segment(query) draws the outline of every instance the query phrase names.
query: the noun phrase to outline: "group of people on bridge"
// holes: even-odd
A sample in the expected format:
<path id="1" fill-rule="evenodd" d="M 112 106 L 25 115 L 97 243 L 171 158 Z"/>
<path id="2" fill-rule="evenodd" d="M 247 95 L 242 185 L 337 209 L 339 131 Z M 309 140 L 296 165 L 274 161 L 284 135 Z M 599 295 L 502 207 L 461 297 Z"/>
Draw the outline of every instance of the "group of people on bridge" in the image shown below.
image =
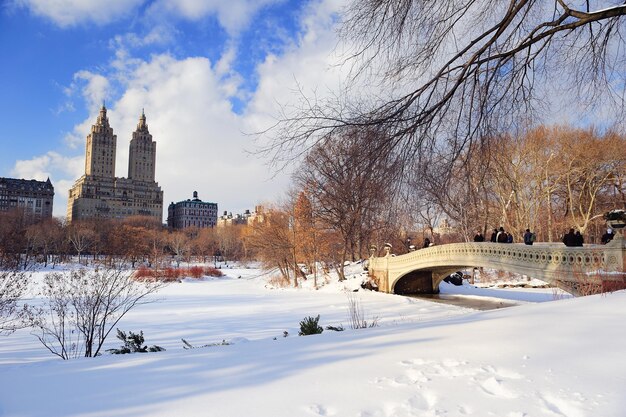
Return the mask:
<path id="1" fill-rule="evenodd" d="M 510 233 L 505 231 L 503 227 L 498 228 L 500 229 L 493 229 L 490 239 L 491 242 L 498 243 L 513 243 L 513 235 Z M 474 237 L 474 242 L 484 242 L 485 238 L 479 230 Z"/>
<path id="2" fill-rule="evenodd" d="M 568 233 L 564 234 L 562 241 L 566 246 L 577 247 L 575 246 L 582 247 L 584 243 L 584 238 L 580 231 L 575 231 L 572 227 Z M 498 243 L 513 243 L 513 237 L 511 233 L 505 231 L 503 227 L 498 228 L 500 229 L 493 229 L 490 239 L 491 242 Z M 526 245 L 532 245 L 536 240 L 536 234 L 530 231 L 530 229 L 526 229 L 522 239 Z M 601 236 L 601 243 L 605 244 L 611 241 L 614 237 L 613 230 L 610 228 Z M 484 242 L 485 238 L 480 230 L 474 237 L 474 242 Z"/>

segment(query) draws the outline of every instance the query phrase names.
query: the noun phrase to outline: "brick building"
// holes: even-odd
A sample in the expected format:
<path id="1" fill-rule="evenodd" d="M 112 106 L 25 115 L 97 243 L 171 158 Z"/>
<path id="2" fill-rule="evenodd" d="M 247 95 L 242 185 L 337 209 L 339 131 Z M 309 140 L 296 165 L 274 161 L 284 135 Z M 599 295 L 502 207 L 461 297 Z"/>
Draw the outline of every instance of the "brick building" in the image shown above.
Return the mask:
<path id="1" fill-rule="evenodd" d="M 173 201 L 168 207 L 168 213 L 167 222 L 169 228 L 180 229 L 191 227 L 196 227 L 200 228 L 213 227 L 216 225 L 218 208 L 217 203 L 205 202 L 199 199 L 197 191 L 193 191 L 193 199 L 189 199 L 175 203 Z"/>
<path id="2" fill-rule="evenodd" d="M 26 214 L 31 214 L 37 217 L 44 218 L 52 218 L 54 190 L 49 178 L 45 181 L 6 178 L 0 177 L 0 212 L 6 212 L 15 209 L 20 209 L 24 210 Z"/>

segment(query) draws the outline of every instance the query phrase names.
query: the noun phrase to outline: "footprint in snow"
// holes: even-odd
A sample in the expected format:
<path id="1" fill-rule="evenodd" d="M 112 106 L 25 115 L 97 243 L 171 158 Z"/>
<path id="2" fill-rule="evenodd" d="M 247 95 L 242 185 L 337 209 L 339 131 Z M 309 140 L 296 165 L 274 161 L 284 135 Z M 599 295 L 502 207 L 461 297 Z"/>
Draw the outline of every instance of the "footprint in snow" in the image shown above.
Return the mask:
<path id="1" fill-rule="evenodd" d="M 420 366 L 427 365 L 432 363 L 432 361 L 427 361 L 417 358 L 419 359 L 405 360 L 400 362 L 401 365 L 406 366 Z"/>
<path id="2" fill-rule="evenodd" d="M 554 414 L 558 416 L 567 417 L 583 417 L 584 413 L 581 409 L 581 403 L 574 401 L 569 401 L 566 399 L 557 397 L 550 395 L 546 395 L 542 396 L 538 396 L 541 398 L 546 411 Z"/>
<path id="3" fill-rule="evenodd" d="M 325 406 L 317 404 L 314 404 L 307 407 L 307 411 L 312 414 L 316 416 L 332 416 L 336 415 L 336 413 L 334 409 L 325 407 Z"/>
<path id="4" fill-rule="evenodd" d="M 417 395 L 411 397 L 408 401 L 409 410 L 413 411 L 417 410 L 422 411 L 427 411 L 432 410 L 435 406 L 438 400 L 437 396 L 434 392 L 427 390 L 423 390 Z"/>
<path id="5" fill-rule="evenodd" d="M 490 395 L 501 398 L 505 398 L 509 399 L 516 398 L 519 396 L 515 392 L 511 391 L 505 387 L 502 381 L 498 380 L 494 377 L 490 377 L 480 383 L 480 386 L 484 392 Z"/>

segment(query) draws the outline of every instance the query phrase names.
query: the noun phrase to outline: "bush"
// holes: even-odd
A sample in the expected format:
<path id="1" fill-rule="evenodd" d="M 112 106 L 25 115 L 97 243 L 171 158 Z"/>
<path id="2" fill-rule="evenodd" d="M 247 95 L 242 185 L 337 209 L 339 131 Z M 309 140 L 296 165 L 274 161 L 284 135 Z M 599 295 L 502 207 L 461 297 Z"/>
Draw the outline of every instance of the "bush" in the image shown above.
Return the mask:
<path id="1" fill-rule="evenodd" d="M 10 334 L 17 329 L 25 326 L 23 320 L 25 312 L 20 306 L 20 300 L 24 295 L 28 288 L 30 280 L 30 276 L 20 272 L 10 271 L 0 271 L 0 335 Z"/>
<path id="2" fill-rule="evenodd" d="M 134 277 L 138 279 L 147 278 L 155 278 L 155 271 L 144 266 L 142 266 L 134 272 Z"/>
<path id="3" fill-rule="evenodd" d="M 152 279 L 166 282 L 173 281 L 177 281 L 181 278 L 186 276 L 197 279 L 204 277 L 202 276 L 220 277 L 224 276 L 221 270 L 211 267 L 194 266 L 189 268 L 175 268 L 169 267 L 162 270 L 151 269 L 143 266 L 136 270 L 133 276 L 136 280 L 142 281 L 148 278 L 152 278 Z"/>
<path id="4" fill-rule="evenodd" d="M 323 328 L 320 326 L 318 324 L 320 317 L 319 313 L 315 318 L 310 316 L 303 319 L 300 323 L 300 329 L 299 334 L 300 336 L 307 335 L 319 334 L 323 332 Z"/>
<path id="5" fill-rule="evenodd" d="M 119 349 L 109 349 L 106 351 L 115 354 L 141 353 L 152 352 L 165 351 L 165 349 L 159 346 L 154 345 L 149 347 L 145 345 L 143 345 L 144 341 L 143 333 L 141 330 L 139 334 L 132 333 L 132 331 L 127 334 L 121 330 L 117 329 L 117 338 L 121 340 L 125 344 Z"/>
<path id="6" fill-rule="evenodd" d="M 91 271 L 80 269 L 59 273 L 50 273 L 45 276 L 40 290 L 41 303 L 26 306 L 27 322 L 33 329 L 33 333 L 47 350 L 63 359 L 68 359 L 81 356 L 88 357 L 98 356 L 106 339 L 116 324 L 131 310 L 140 305 L 158 301 L 148 296 L 163 287 L 164 283 L 152 280 L 136 280 L 132 273 L 114 269 L 99 269 Z"/>
<path id="7" fill-rule="evenodd" d="M 220 277 L 224 276 L 224 273 L 220 270 L 213 267 L 205 267 L 204 269 L 204 273 L 206 276 L 215 277 Z"/>
<path id="8" fill-rule="evenodd" d="M 179 279 L 182 271 L 181 270 L 170 267 L 163 269 L 163 277 L 170 280 L 174 280 Z"/>
<path id="9" fill-rule="evenodd" d="M 203 277 L 204 275 L 204 269 L 201 267 L 197 266 L 193 266 L 188 269 L 188 276 L 198 279 Z"/>

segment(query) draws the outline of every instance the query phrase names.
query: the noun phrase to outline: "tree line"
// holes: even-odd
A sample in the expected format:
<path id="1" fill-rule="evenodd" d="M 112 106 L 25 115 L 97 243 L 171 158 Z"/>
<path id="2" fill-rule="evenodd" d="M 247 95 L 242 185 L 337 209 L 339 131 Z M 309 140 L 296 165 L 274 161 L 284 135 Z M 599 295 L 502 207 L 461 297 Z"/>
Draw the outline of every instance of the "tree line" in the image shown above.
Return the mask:
<path id="1" fill-rule="evenodd" d="M 0 268 L 11 269 L 27 269 L 35 263 L 53 267 L 60 262 L 66 262 L 73 256 L 81 263 L 87 263 L 91 260 L 112 267 L 125 263 L 134 268 L 138 263 L 154 268 L 160 268 L 164 263 L 180 265 L 183 261 L 189 263 L 194 259 L 206 262 L 218 260 L 246 259 L 245 248 L 242 240 L 243 226 L 235 226 L 226 228 L 171 230 L 152 218 L 137 216 L 121 220 L 111 219 L 99 219 L 76 221 L 69 223 L 59 218 L 37 219 L 18 209 L 8 212 L 0 213 Z"/>
<path id="2" fill-rule="evenodd" d="M 436 244 L 471 240 L 478 230 L 487 235 L 494 228 L 503 227 L 520 243 L 525 228 L 530 228 L 540 241 L 557 242 L 570 227 L 583 233 L 586 243 L 598 243 L 606 227 L 601 215 L 610 209 L 626 208 L 626 136 L 616 132 L 558 126 L 539 126 L 519 135 L 505 134 L 483 138 L 483 144 L 461 152 L 452 166 L 421 160 L 418 155 L 408 167 L 403 156 L 381 151 L 388 139 L 385 132 L 372 127 L 352 128 L 328 136 L 308 152 L 293 177 L 292 188 L 282 203 L 267 203 L 263 221 L 252 224 L 200 229 L 170 230 L 151 219 L 140 217 L 118 220 L 77 221 L 68 224 L 56 218 L 35 222 L 19 211 L 0 214 L 0 264 L 4 267 L 26 268 L 34 262 L 54 265 L 74 255 L 80 263 L 92 259 L 110 266 L 122 262 L 134 267 L 139 263 L 150 268 L 193 261 L 260 260 L 267 268 L 276 270 L 283 281 L 295 286 L 310 273 L 316 280 L 333 269 L 343 279 L 345 262 L 365 259 L 372 253 L 382 253 L 383 244 L 391 244 L 395 253 L 408 252 L 410 245 L 421 246 L 426 238 Z M 444 234 L 438 229 L 443 218 L 453 227 Z"/>
<path id="3" fill-rule="evenodd" d="M 607 226 L 602 215 L 612 209 L 626 208 L 626 136 L 610 130 L 603 132 L 593 128 L 582 129 L 565 126 L 539 126 L 518 135 L 507 134 L 485 137 L 481 144 L 459 153 L 453 164 L 421 160 L 418 154 L 409 166 L 404 156 L 380 151 L 388 139 L 384 132 L 370 127 L 350 127 L 342 134 L 337 131 L 327 136 L 307 153 L 293 178 L 293 189 L 285 202 L 272 208 L 267 214 L 267 221 L 255 226 L 250 235 L 250 246 L 265 263 L 278 269 L 285 281 L 297 286 L 297 280 L 305 278 L 304 271 L 336 269 L 341 279 L 345 262 L 367 258 L 371 252 L 382 253 L 383 244 L 391 244 L 395 253 L 406 253 L 413 246 L 421 247 L 427 238 L 435 244 L 472 241 L 477 231 L 487 235 L 495 228 L 503 227 L 512 234 L 515 242 L 521 242 L 525 229 L 530 228 L 540 241 L 559 242 L 566 231 L 573 227 L 584 235 L 587 243 L 598 243 Z M 438 227 L 445 218 L 452 227 L 444 232 Z"/>

